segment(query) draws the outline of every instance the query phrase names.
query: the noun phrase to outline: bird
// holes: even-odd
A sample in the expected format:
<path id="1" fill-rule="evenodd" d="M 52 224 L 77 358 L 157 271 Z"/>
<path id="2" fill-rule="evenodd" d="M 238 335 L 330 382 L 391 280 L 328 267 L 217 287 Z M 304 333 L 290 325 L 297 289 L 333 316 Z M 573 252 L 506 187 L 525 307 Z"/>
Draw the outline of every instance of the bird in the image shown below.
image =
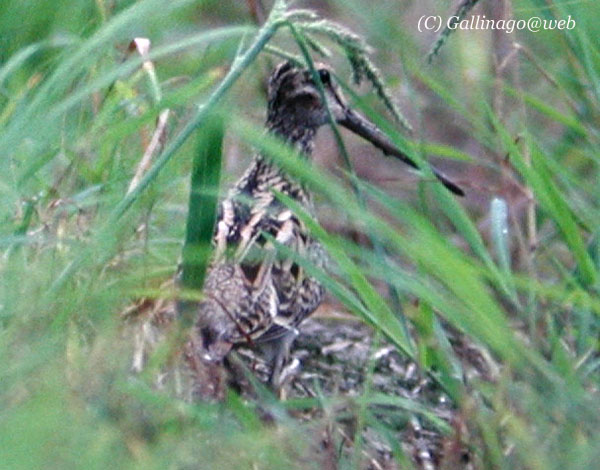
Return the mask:
<path id="1" fill-rule="evenodd" d="M 184 355 L 188 370 L 197 371 L 223 361 L 232 349 L 239 345 L 248 345 L 261 349 L 270 365 L 269 383 L 276 388 L 280 386 L 290 347 L 298 333 L 298 326 L 318 308 L 325 294 L 323 285 L 292 258 L 277 253 L 276 243 L 285 246 L 320 269 L 327 269 L 328 258 L 322 246 L 310 233 L 304 222 L 276 197 L 276 193 L 282 193 L 296 201 L 310 217 L 317 218 L 313 198 L 304 184 L 291 177 L 266 155 L 257 151 L 247 169 L 219 204 L 212 242 L 213 252 L 202 290 L 202 300 L 192 306 L 194 321 Z M 326 64 L 316 63 L 312 69 L 286 60 L 275 67 L 268 80 L 266 132 L 282 140 L 292 147 L 305 159 L 311 156 L 317 131 L 333 119 L 340 125 L 369 141 L 385 154 L 398 158 L 413 168 L 419 168 L 415 161 L 398 149 L 376 126 L 350 107 L 334 77 L 333 69 Z M 463 195 L 462 189 L 433 167 L 432 169 L 437 178 L 453 193 Z"/>

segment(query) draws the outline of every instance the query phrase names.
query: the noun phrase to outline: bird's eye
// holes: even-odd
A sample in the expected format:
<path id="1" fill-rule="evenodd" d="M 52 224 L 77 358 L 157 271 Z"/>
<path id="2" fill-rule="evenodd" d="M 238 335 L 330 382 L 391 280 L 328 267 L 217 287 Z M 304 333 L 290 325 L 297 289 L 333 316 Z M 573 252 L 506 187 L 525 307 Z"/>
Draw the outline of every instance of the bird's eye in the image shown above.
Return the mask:
<path id="1" fill-rule="evenodd" d="M 319 69 L 319 76 L 321 80 L 324 85 L 329 85 L 331 81 L 331 79 L 329 71 L 325 69 L 321 69 L 320 71 Z"/>

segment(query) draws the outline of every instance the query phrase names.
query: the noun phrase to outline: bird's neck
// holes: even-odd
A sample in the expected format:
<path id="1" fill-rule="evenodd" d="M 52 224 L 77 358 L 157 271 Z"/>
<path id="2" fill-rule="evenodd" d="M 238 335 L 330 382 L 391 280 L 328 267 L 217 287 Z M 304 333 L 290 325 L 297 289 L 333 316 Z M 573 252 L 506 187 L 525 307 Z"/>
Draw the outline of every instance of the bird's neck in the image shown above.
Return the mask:
<path id="1" fill-rule="evenodd" d="M 312 205 L 310 196 L 301 183 L 297 182 L 270 159 L 258 153 L 254 158 L 252 163 L 233 189 L 233 193 L 238 193 L 253 197 L 257 194 L 268 193 L 273 189 L 281 191 L 298 200 L 307 207 Z M 294 147 L 304 156 L 308 156 L 312 153 L 315 134 L 317 129 L 294 125 L 287 120 L 268 120 L 266 125 L 268 133 L 279 137 Z"/>
<path id="2" fill-rule="evenodd" d="M 267 118 L 266 127 L 268 132 L 280 138 L 296 149 L 304 156 L 311 156 L 314 145 L 314 139 L 316 134 L 317 128 L 312 126 L 307 126 L 302 123 L 295 122 L 293 118 L 289 116 L 284 117 L 275 116 Z"/>

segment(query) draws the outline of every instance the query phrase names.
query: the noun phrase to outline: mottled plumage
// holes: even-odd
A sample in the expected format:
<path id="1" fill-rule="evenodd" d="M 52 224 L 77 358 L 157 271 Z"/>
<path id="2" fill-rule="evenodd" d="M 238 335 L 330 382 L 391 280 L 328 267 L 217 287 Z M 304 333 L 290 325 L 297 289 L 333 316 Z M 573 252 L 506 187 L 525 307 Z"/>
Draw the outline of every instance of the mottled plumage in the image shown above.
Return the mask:
<path id="1" fill-rule="evenodd" d="M 281 192 L 294 199 L 310 214 L 315 215 L 311 197 L 302 185 L 292 179 L 259 153 L 244 174 L 221 204 L 214 240 L 216 252 L 208 273 L 204 289 L 206 300 L 199 304 L 196 331 L 209 358 L 221 358 L 232 344 L 244 342 L 262 342 L 293 333 L 298 325 L 317 308 L 323 298 L 323 288 L 315 279 L 307 275 L 299 265 L 292 260 L 277 256 L 275 247 L 266 234 L 322 267 L 325 257 L 322 248 L 310 235 L 300 220 L 285 206 L 276 199 L 274 192 Z M 282 138 L 305 156 L 312 154 L 314 138 L 318 129 L 329 121 L 328 106 L 333 118 L 340 124 L 367 139 L 386 153 L 397 157 L 416 168 L 416 164 L 398 149 L 371 123 L 348 107 L 328 67 L 318 64 L 317 71 L 323 88 L 321 93 L 310 70 L 296 67 L 286 61 L 276 68 L 269 79 L 268 100 L 267 131 Z M 435 175 L 452 191 L 461 193 L 460 189 L 434 169 Z"/>
<path id="2" fill-rule="evenodd" d="M 310 214 L 315 215 L 311 196 L 303 186 L 288 176 L 270 161 L 258 153 L 244 174 L 220 205 L 214 238 L 215 254 L 208 271 L 204 288 L 205 300 L 199 304 L 196 331 L 208 358 L 215 359 L 223 357 L 229 346 L 239 343 L 281 342 L 284 346 L 282 354 L 276 351 L 274 361 L 280 363 L 290 336 L 294 335 L 298 325 L 318 307 L 322 300 L 324 292 L 322 286 L 291 259 L 279 255 L 269 236 L 322 267 L 326 256 L 319 243 L 310 236 L 305 226 L 287 207 L 277 200 L 275 193 L 279 192 L 295 199 Z M 279 66 L 271 76 L 269 84 L 269 109 L 267 119 L 267 131 L 280 136 L 306 156 L 311 154 L 316 130 L 326 122 L 326 111 L 308 70 L 297 69 L 286 63 Z M 325 68 L 321 76 L 329 78 Z M 280 367 L 274 365 L 275 375 Z"/>
<path id="3" fill-rule="evenodd" d="M 296 327 L 320 305 L 324 294 L 323 287 L 293 260 L 278 254 L 271 238 L 321 267 L 325 265 L 326 256 L 322 248 L 299 219 L 274 194 L 280 192 L 297 201 L 308 214 L 315 215 L 312 199 L 304 186 L 290 177 L 263 155 L 257 154 L 247 170 L 220 204 L 213 241 L 214 255 L 208 270 L 203 291 L 204 299 L 192 307 L 195 323 L 182 355 L 187 376 L 191 381 L 185 380 L 183 395 L 190 399 L 220 395 L 222 377 L 216 368 L 235 344 L 245 344 L 258 347 L 267 354 L 272 366 L 272 385 L 279 386 L 279 378 L 289 346 L 297 333 Z M 326 66 L 318 65 L 317 70 L 323 89 L 319 89 L 310 71 L 285 62 L 276 67 L 269 80 L 268 95 L 267 132 L 279 136 L 306 157 L 312 153 L 314 138 L 319 127 L 329 122 L 328 108 L 336 122 L 368 140 L 385 153 L 400 159 L 416 169 L 416 164 L 389 141 L 373 124 L 349 108 Z M 451 191 L 462 195 L 461 189 L 433 168 L 435 176 Z M 142 352 L 135 363 L 141 364 Z"/>

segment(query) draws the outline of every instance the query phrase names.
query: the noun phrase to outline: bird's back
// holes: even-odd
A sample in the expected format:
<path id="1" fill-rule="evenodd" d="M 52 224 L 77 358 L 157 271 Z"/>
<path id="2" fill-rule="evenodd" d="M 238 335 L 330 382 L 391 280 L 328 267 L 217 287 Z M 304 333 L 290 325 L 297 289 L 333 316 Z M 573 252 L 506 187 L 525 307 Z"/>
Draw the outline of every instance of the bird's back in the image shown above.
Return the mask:
<path id="1" fill-rule="evenodd" d="M 278 255 L 277 244 L 284 245 L 299 256 L 322 266 L 324 258 L 321 246 L 309 236 L 307 228 L 292 212 L 275 197 L 277 192 L 283 193 L 299 202 L 309 214 L 315 213 L 309 193 L 275 166 L 258 156 L 220 205 L 214 238 L 215 253 L 208 271 L 203 291 L 205 299 L 199 306 L 197 326 L 205 347 L 239 343 L 269 340 L 292 330 L 318 307 L 323 297 L 323 287 L 301 267 L 292 256 Z"/>

